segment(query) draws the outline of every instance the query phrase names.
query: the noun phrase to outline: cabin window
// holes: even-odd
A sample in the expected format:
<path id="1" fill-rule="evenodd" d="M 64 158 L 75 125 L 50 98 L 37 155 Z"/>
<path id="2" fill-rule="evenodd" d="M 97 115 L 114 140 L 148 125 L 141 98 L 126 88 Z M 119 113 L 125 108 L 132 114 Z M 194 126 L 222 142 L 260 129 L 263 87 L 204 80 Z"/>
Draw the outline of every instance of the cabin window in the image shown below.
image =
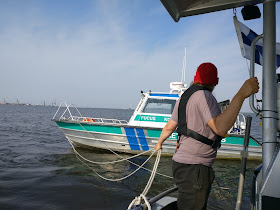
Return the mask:
<path id="1" fill-rule="evenodd" d="M 148 113 L 165 114 L 172 114 L 172 112 L 174 108 L 176 101 L 177 100 L 159 99 L 155 99 L 149 98 L 147 101 L 147 103 L 143 110 L 143 113 Z"/>

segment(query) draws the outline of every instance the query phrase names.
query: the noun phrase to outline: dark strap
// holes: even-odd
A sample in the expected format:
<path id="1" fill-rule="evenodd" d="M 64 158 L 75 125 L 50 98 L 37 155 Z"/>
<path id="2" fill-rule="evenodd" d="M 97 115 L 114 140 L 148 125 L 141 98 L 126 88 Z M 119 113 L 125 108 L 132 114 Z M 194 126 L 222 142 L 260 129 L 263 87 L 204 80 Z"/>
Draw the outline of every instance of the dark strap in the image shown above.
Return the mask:
<path id="1" fill-rule="evenodd" d="M 179 140 L 181 135 L 183 135 L 191 137 L 205 144 L 209 145 L 213 148 L 219 148 L 221 144 L 220 143 L 220 142 L 223 137 L 217 136 L 217 137 L 214 141 L 194 131 L 187 128 L 186 111 L 186 106 L 189 100 L 189 99 L 192 95 L 194 93 L 199 90 L 206 90 L 208 91 L 205 87 L 193 84 L 192 86 L 185 91 L 181 97 L 178 109 L 178 125 L 177 129 L 178 137 L 178 142 Z"/>
<path id="2" fill-rule="evenodd" d="M 212 147 L 213 148 L 220 148 L 221 145 L 221 141 L 223 137 L 217 135 L 217 136 L 215 140 L 211 140 L 192 130 L 188 129 L 187 128 L 187 132 L 186 135 L 195 139 L 199 141 Z"/>
<path id="3" fill-rule="evenodd" d="M 185 91 L 181 97 L 178 109 L 178 126 L 177 131 L 180 135 L 181 132 L 182 134 L 186 133 L 187 129 L 186 112 L 186 106 L 189 100 L 189 99 L 192 95 L 194 93 L 197 91 L 202 90 L 208 90 L 202 86 L 196 85 L 192 85 Z"/>

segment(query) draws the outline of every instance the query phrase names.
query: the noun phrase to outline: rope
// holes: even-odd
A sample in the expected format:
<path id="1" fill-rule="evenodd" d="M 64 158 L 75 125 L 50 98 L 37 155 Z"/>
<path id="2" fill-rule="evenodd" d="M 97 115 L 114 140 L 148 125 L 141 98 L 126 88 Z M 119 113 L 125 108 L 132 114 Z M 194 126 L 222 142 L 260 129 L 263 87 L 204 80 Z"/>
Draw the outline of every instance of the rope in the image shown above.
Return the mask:
<path id="1" fill-rule="evenodd" d="M 130 159 L 146 153 L 154 150 L 149 150 L 134 156 L 132 156 L 128 158 L 121 160 L 114 161 L 110 162 L 96 162 L 89 160 L 85 158 L 76 150 L 74 146 L 71 142 L 71 141 L 67 139 L 70 144 L 72 147 L 76 155 L 80 157 L 84 160 L 91 163 L 96 164 L 112 164 L 118 162 L 124 161 L 125 160 L 134 165 L 138 167 L 140 167 L 145 170 L 151 172 L 153 171 L 144 167 L 142 167 L 139 165 L 129 160 Z M 157 172 L 156 173 L 156 174 L 170 179 L 173 179 L 173 177 Z M 120 156 L 117 154 L 116 154 L 116 155 Z"/>
<path id="2" fill-rule="evenodd" d="M 72 147 L 72 148 L 77 155 L 86 161 L 94 164 L 101 164 L 99 165 L 106 164 L 112 164 L 124 161 L 128 161 L 128 160 L 142 155 L 151 151 L 152 150 L 148 150 L 138 154 L 137 155 L 126 158 L 121 157 L 124 158 L 119 160 L 108 162 L 98 162 L 90 160 L 84 157 L 77 151 L 72 143 L 68 140 L 70 144 Z"/>
<path id="3" fill-rule="evenodd" d="M 79 159 L 80 161 L 88 167 L 101 178 L 107 181 L 115 182 L 124 180 L 124 179 L 128 178 L 134 174 L 139 170 L 143 167 L 142 166 L 146 164 L 154 154 L 157 151 L 155 150 L 144 163 L 135 170 L 126 176 L 123 177 L 118 179 L 113 179 L 107 178 L 101 175 L 97 172 L 94 170 L 89 166 L 85 163 Z"/>
<path id="4" fill-rule="evenodd" d="M 125 158 L 115 152 L 109 148 L 105 148 L 120 158 L 122 159 L 120 160 L 109 162 L 96 162 L 89 160 L 85 158 L 81 155 L 78 152 L 75 148 L 73 144 L 70 142 L 68 138 L 67 139 L 68 141 L 72 147 L 75 153 L 79 156 L 86 161 L 96 164 L 109 164 L 118 162 L 125 161 L 125 160 L 134 165 L 150 172 L 152 171 L 135 163 L 129 160 L 130 159 L 134 158 L 149 152 L 154 150 L 148 150 L 133 156 L 129 157 L 130 158 Z M 94 138 L 92 134 L 79 122 L 79 125 L 88 133 L 92 136 L 92 138 L 98 141 L 100 141 L 99 139 Z M 173 177 L 163 174 L 157 172 L 158 175 L 171 179 L 173 179 Z M 106 144 L 105 143 L 101 141 L 104 144 Z"/>
<path id="5" fill-rule="evenodd" d="M 148 192 L 150 188 L 156 173 L 159 162 L 160 162 L 161 150 L 159 150 L 157 154 L 157 158 L 156 158 L 152 172 L 149 180 L 145 188 L 142 193 L 144 195 L 146 195 Z"/>
<path id="6" fill-rule="evenodd" d="M 149 209 L 147 210 L 151 210 L 151 206 L 149 202 L 146 197 L 147 196 L 145 196 L 141 194 L 139 196 L 134 199 L 131 203 L 128 208 L 128 210 L 132 210 L 133 205 L 134 206 L 138 207 L 136 206 L 140 206 L 141 202 L 141 199 L 143 199 L 145 203 L 147 208 Z"/>
<path id="7" fill-rule="evenodd" d="M 155 176 L 156 172 L 160 159 L 161 154 L 161 150 L 158 150 L 158 151 L 155 163 L 154 164 L 153 170 L 149 179 L 146 186 L 141 194 L 132 201 L 128 207 L 128 210 L 129 210 L 134 206 L 141 205 L 141 200 L 145 200 L 144 201 L 148 210 L 151 210 L 151 206 L 146 197 L 147 194 L 151 186 Z"/>

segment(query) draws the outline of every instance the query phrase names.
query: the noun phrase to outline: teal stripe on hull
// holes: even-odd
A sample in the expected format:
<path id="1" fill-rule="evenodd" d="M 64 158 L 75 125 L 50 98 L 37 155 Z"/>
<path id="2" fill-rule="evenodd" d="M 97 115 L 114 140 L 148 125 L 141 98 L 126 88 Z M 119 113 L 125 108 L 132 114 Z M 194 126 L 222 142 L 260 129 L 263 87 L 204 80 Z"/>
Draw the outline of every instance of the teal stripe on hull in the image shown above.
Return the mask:
<path id="1" fill-rule="evenodd" d="M 161 130 L 147 130 L 148 136 L 154 138 L 159 138 L 161 133 Z M 172 133 L 172 135 L 167 139 L 172 139 L 177 140 L 177 138 L 178 134 L 176 133 Z"/>
<path id="2" fill-rule="evenodd" d="M 226 137 L 226 138 L 222 140 L 222 144 L 224 143 L 228 144 L 239 145 L 243 145 L 244 141 L 244 138 L 242 137 L 235 137 L 229 136 L 231 137 Z M 249 146 L 260 146 L 252 140 L 251 138 L 249 141 Z"/>
<path id="3" fill-rule="evenodd" d="M 98 125 L 88 124 L 82 124 L 82 127 L 81 125 L 76 123 L 72 123 L 56 122 L 57 124 L 60 128 L 64 128 L 73 130 L 86 131 L 98 132 L 103 133 L 118 134 L 122 134 L 122 132 L 121 127 L 109 126 Z"/>
<path id="4" fill-rule="evenodd" d="M 239 145 L 243 145 L 244 139 L 243 137 L 227 137 L 222 140 L 222 144 L 228 144 Z M 159 138 L 161 133 L 161 130 L 147 130 L 148 136 L 151 137 L 155 138 Z M 250 138 L 249 145 L 250 146 L 259 146 L 258 144 L 251 139 Z M 172 133 L 172 135 L 168 138 L 171 139 L 177 139 L 178 134 L 176 133 Z"/>

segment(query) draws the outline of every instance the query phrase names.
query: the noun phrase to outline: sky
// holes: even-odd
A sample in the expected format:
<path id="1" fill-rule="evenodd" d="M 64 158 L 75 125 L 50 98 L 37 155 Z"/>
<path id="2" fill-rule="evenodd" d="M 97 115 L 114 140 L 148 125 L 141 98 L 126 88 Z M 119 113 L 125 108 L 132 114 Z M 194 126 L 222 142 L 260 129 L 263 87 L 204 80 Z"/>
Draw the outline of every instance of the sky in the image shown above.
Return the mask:
<path id="1" fill-rule="evenodd" d="M 199 65 L 204 62 L 212 62 L 218 67 L 219 85 L 214 89 L 214 94 L 218 101 L 232 99 L 245 80 L 249 77 L 248 69 L 249 61 L 242 57 L 233 22 L 233 9 L 179 19 L 178 24 L 174 21 L 159 0 L 80 0 L 0 0 L 0 71 L 1 75 L 0 90 L 0 103 L 4 101 L 37 104 L 50 104 L 55 101 L 59 105 L 62 101 L 80 107 L 111 108 L 135 108 L 141 97 L 140 91 L 169 92 L 169 82 L 181 81 L 184 52 L 186 46 L 186 84 L 190 84 Z M 239 20 L 257 33 L 262 34 L 262 19 L 244 21 L 241 14 L 241 8 L 237 8 L 237 16 Z M 261 66 L 256 65 L 256 74 L 261 84 Z M 249 103 L 247 99 L 241 109 L 245 112 L 249 111 Z M 277 41 L 279 41 L 279 21 L 277 21 Z M 279 2 L 276 2 L 277 12 L 280 8 Z M 261 93 L 257 93 L 257 98 L 261 99 Z M 279 20 L 279 11 L 275 20 Z"/>

